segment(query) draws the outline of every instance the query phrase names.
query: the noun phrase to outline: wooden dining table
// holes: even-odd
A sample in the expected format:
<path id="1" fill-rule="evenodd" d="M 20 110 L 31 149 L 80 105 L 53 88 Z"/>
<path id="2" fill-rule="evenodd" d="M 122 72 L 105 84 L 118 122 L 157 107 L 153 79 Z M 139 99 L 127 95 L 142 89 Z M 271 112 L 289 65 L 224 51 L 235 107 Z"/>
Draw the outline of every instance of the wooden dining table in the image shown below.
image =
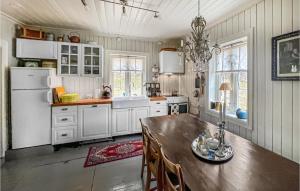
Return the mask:
<path id="1" fill-rule="evenodd" d="M 234 156 L 228 161 L 221 163 L 213 163 L 200 158 L 193 153 L 191 146 L 193 141 L 198 135 L 208 129 L 212 134 L 217 131 L 217 126 L 202 120 L 191 114 L 181 114 L 176 116 L 164 116 L 143 118 L 142 123 L 149 128 L 151 134 L 161 143 L 163 151 L 172 162 L 180 164 L 182 168 L 184 181 L 187 186 L 193 191 L 233 191 L 237 190 L 244 191 L 299 191 L 299 164 L 285 158 L 261 147 L 243 138 L 226 131 L 225 134 L 225 142 L 232 145 L 234 152 Z"/>

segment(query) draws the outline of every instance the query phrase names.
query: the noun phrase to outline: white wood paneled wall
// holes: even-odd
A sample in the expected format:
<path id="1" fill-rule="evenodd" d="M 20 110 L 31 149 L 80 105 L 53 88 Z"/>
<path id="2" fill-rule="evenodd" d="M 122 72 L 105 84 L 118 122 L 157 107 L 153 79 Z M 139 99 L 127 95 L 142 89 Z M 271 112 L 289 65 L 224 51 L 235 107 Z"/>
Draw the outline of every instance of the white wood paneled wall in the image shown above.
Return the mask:
<path id="1" fill-rule="evenodd" d="M 138 39 L 128 39 L 122 38 L 118 41 L 116 37 L 100 36 L 94 33 L 86 31 L 78 31 L 79 35 L 80 33 L 81 42 L 85 43 L 89 41 L 96 41 L 99 45 L 103 45 L 105 50 L 115 50 L 135 52 L 142 52 L 147 53 L 149 57 L 147 65 L 147 81 L 152 81 L 152 66 L 155 64 L 159 65 L 159 52 L 160 48 L 169 47 L 178 47 L 178 40 L 170 40 L 163 42 L 159 45 L 159 43 L 155 41 L 149 41 Z M 65 87 L 67 92 L 75 92 L 80 94 L 81 98 L 85 98 L 89 94 L 93 95 L 94 90 L 102 87 L 102 85 L 105 81 L 103 80 L 107 74 L 104 73 L 104 78 L 73 77 L 63 77 L 63 84 Z M 172 90 L 179 90 L 179 84 L 177 75 L 173 75 L 169 77 L 165 75 L 161 75 L 159 78 L 159 82 L 161 83 L 162 94 L 170 94 Z M 60 34 L 68 34 L 75 30 L 64 30 L 49 28 L 43 28 L 44 31 L 51 32 L 55 34 L 56 36 Z M 109 65 L 106 62 L 105 65 Z"/>
<path id="2" fill-rule="evenodd" d="M 95 41 L 99 44 L 104 46 L 105 49 L 112 50 L 129 51 L 138 52 L 142 52 L 147 53 L 149 57 L 147 65 L 147 81 L 152 81 L 152 73 L 151 69 L 154 64 L 159 64 L 159 52 L 160 48 L 167 48 L 165 47 L 175 48 L 179 46 L 180 41 L 176 39 L 167 40 L 159 43 L 156 41 L 144 40 L 140 38 L 135 39 L 133 38 L 127 39 L 123 38 L 119 42 L 116 37 L 106 36 L 100 35 L 97 33 L 82 30 L 70 29 L 64 29 L 45 27 L 35 27 L 41 29 L 46 32 L 50 32 L 54 33 L 56 37 L 63 34 L 67 35 L 71 32 L 77 32 L 80 34 L 81 42 L 85 43 L 88 41 Z M 103 82 L 102 78 L 74 77 L 63 77 L 63 83 L 66 88 L 67 92 L 74 92 L 78 93 L 84 98 L 87 94 L 92 94 L 96 88 L 101 88 Z M 1 38 L 9 42 L 9 66 L 17 66 L 17 60 L 15 57 L 15 44 L 15 28 L 17 24 L 23 24 L 16 21 L 1 14 Z M 178 90 L 179 86 L 178 75 L 173 75 L 170 77 L 163 75 L 159 76 L 159 82 L 161 83 L 162 93 L 165 94 L 170 94 L 172 90 Z"/>
<path id="3" fill-rule="evenodd" d="M 271 37 L 299 30 L 300 30 L 300 17 L 299 13 L 300 7 L 300 0 L 263 0 L 257 4 L 235 15 L 224 20 L 208 29 L 212 39 L 221 38 L 246 30 L 252 27 L 254 28 L 254 60 L 253 67 L 254 71 L 253 96 L 253 124 L 252 131 L 232 123 L 228 123 L 228 130 L 232 132 L 248 139 L 255 143 L 287 158 L 300 163 L 300 156 L 299 158 L 300 150 L 299 144 L 300 135 L 300 81 L 271 81 Z M 191 75 L 189 70 L 183 78 L 186 82 L 181 82 L 180 91 L 189 93 L 194 89 L 186 85 Z M 204 113 L 201 117 L 216 124 L 218 119 L 213 116 Z"/>

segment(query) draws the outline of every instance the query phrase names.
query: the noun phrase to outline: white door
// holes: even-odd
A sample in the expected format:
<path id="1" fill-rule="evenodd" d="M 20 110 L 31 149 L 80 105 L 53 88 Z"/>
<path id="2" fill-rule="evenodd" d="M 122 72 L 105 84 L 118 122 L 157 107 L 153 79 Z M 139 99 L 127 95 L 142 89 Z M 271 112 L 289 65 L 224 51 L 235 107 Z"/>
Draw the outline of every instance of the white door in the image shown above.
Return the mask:
<path id="1" fill-rule="evenodd" d="M 57 42 L 52 41 L 34 40 L 26 39 L 22 39 L 18 38 L 17 41 L 16 56 L 19 58 L 28 58 L 47 59 L 57 59 Z"/>
<path id="2" fill-rule="evenodd" d="M 12 133 L 12 148 L 14 149 L 50 144 L 51 142 L 51 107 L 47 100 L 47 95 L 49 95 L 49 90 L 13 90 L 11 96 L 11 101 Z"/>
<path id="3" fill-rule="evenodd" d="M 89 140 L 101 138 L 110 137 L 109 127 L 110 123 L 110 105 L 106 104 L 104 105 L 91 105 L 79 106 L 79 120 L 78 118 L 79 126 L 79 130 L 78 134 L 79 136 L 79 140 Z"/>
<path id="4" fill-rule="evenodd" d="M 149 117 L 149 107 L 141 107 L 139 108 L 133 108 L 132 111 L 132 133 L 138 133 L 142 132 L 141 124 L 140 123 L 140 119 L 142 119 L 148 117 Z"/>
<path id="5" fill-rule="evenodd" d="M 114 136 L 130 134 L 131 113 L 130 110 L 131 109 L 113 109 L 112 112 L 112 135 Z"/>

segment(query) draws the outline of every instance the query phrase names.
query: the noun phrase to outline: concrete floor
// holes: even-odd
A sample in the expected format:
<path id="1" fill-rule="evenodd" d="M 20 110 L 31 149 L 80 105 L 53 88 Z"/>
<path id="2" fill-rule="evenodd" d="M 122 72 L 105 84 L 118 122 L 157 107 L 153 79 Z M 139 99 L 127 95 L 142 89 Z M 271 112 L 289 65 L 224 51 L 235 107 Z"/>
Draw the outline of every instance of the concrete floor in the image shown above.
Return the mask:
<path id="1" fill-rule="evenodd" d="M 126 159 L 97 165 L 92 167 L 84 168 L 83 165 L 87 155 L 89 147 L 93 145 L 105 146 L 114 142 L 108 140 L 107 142 L 97 143 L 72 147 L 68 146 L 62 147 L 59 151 L 53 152 L 51 147 L 46 148 L 41 150 L 41 148 L 23 149 L 20 151 L 9 151 L 6 161 L 1 167 L 1 191 L 126 191 L 139 191 L 143 190 L 143 182 L 140 177 L 141 161 L 141 156 Z M 119 142 L 127 140 L 141 138 L 140 136 L 132 136 L 128 137 L 124 137 L 116 138 L 115 142 Z M 36 149 L 40 149 L 37 153 Z"/>

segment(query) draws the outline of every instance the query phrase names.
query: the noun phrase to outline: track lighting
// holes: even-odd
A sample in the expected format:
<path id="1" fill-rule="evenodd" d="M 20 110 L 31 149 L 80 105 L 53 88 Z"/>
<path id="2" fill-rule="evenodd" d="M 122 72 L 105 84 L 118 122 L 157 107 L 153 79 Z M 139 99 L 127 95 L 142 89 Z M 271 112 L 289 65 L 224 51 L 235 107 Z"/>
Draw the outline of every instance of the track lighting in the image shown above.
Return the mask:
<path id="1" fill-rule="evenodd" d="M 122 7 L 122 15 L 126 16 L 126 7 L 137 9 L 150 12 L 154 13 L 154 18 L 159 18 L 159 12 L 155 10 L 145 8 L 141 7 L 134 6 L 132 5 L 128 5 L 128 0 L 119 0 L 119 2 L 112 1 L 108 0 L 100 0 L 98 1 L 103 1 L 103 2 L 119 5 L 123 6 Z M 83 5 L 85 1 L 86 0 L 82 0 Z"/>

